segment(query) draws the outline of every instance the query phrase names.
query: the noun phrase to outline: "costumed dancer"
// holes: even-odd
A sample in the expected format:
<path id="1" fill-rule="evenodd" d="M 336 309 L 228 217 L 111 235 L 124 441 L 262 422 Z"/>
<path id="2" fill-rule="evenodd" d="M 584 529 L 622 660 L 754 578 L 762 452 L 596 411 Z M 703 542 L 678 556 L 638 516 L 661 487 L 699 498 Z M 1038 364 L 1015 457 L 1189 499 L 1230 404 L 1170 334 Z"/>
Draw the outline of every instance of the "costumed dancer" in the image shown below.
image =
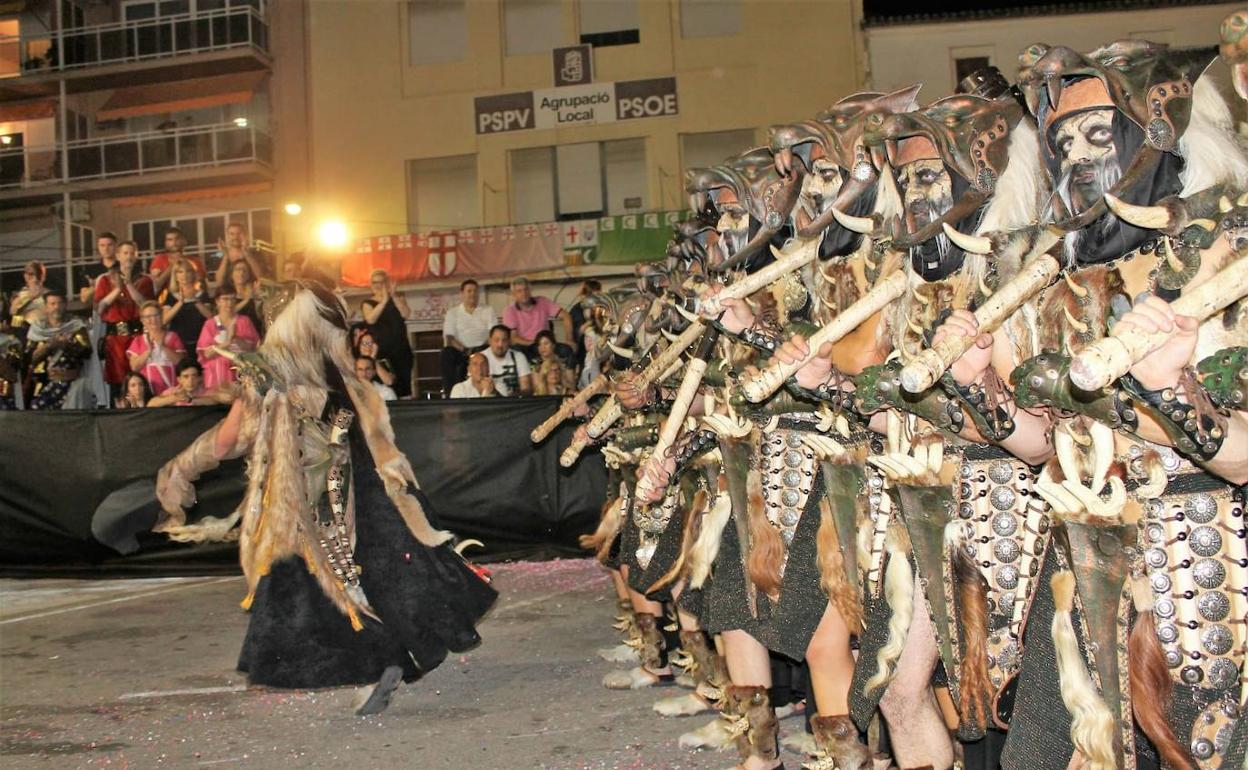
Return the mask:
<path id="1" fill-rule="evenodd" d="M 61 409 L 90 409 L 95 402 L 88 379 L 82 376 L 84 366 L 91 354 L 89 328 L 80 318 L 66 315 L 66 296 L 57 290 L 48 290 L 44 295 L 44 314 L 30 323 L 26 338 L 26 354 L 29 388 L 27 408 L 44 410 Z"/>
<path id="2" fill-rule="evenodd" d="M 255 684 L 286 688 L 309 688 L 376 683 L 356 712 L 361 715 L 382 712 L 401 681 L 412 681 L 439 665 L 449 652 L 471 649 L 481 641 L 474 627 L 496 598 L 496 592 L 451 548 L 452 534 L 436 528 L 409 463 L 396 446 L 386 407 L 375 390 L 353 377 L 345 311 L 337 298 L 318 284 L 281 284 L 264 303 L 270 320 L 267 338 L 256 352 L 234 356 L 243 386 L 227 417 L 160 470 L 156 492 L 165 513 L 153 529 L 181 541 L 238 539 L 248 593 L 242 604 L 252 614 L 237 667 Z M 223 460 L 248 455 L 248 483 L 242 503 L 231 516 L 186 524 L 186 509 L 194 503 L 194 480 Z"/>
<path id="3" fill-rule="evenodd" d="M 1243 390 L 1248 333 L 1241 302 L 1206 318 L 1175 315 L 1189 295 L 1211 292 L 1225 300 L 1243 293 L 1245 283 L 1218 276 L 1243 261 L 1248 160 L 1232 132 L 1229 110 L 1205 72 L 1211 56 L 1140 41 L 1121 41 L 1083 55 L 1063 47 L 1033 46 L 1022 54 L 1019 82 L 1043 130 L 1042 152 L 1053 179 L 1054 195 L 1046 218 L 1065 234 L 1060 248 L 1067 276 L 1044 295 L 1040 307 L 1041 355 L 1019 365 L 1013 374 L 1014 400 L 1024 408 L 1046 407 L 1056 423 L 1052 437 L 1056 456 L 1037 485 L 1061 522 L 1031 610 L 1032 633 L 1025 654 L 1003 768 L 1062 768 L 1074 754 L 1088 767 L 1240 768 L 1248 738 L 1243 717 L 1248 571 L 1243 491 L 1247 442 Z M 1141 332 L 1164 333 L 1149 355 L 1129 357 L 1130 370 L 1101 372 L 1111 384 L 1079 389 L 1070 380 L 1088 381 L 1089 367 L 1075 367 L 1107 334 L 1118 339 Z"/>

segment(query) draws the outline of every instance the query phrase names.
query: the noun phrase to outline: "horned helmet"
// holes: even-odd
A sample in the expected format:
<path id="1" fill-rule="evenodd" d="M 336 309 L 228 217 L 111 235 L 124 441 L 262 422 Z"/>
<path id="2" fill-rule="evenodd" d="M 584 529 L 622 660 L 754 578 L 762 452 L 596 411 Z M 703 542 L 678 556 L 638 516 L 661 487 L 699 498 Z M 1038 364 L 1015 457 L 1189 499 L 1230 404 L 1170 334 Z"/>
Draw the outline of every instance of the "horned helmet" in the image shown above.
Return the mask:
<path id="1" fill-rule="evenodd" d="M 789 213 L 797 197 L 799 179 L 781 177 L 776 170 L 773 156 L 767 148 L 756 148 L 711 168 L 689 170 L 686 179 L 686 188 L 693 210 L 714 217 L 719 237 L 715 252 L 707 262 L 713 271 L 759 267 L 771 257 L 766 244 L 781 245 L 787 238 Z"/>
<path id="2" fill-rule="evenodd" d="M 864 138 L 879 169 L 887 163 L 894 171 L 903 200 L 903 219 L 889 223 L 894 249 L 909 250 L 913 271 L 926 281 L 941 280 L 960 269 L 966 253 L 943 232 L 946 225 L 962 232 L 974 232 L 986 206 L 1010 162 L 1010 140 L 1026 116 L 1021 106 L 1012 99 L 989 99 L 967 93 L 943 98 L 918 111 L 889 115 L 876 114 L 868 117 Z"/>
<path id="3" fill-rule="evenodd" d="M 863 141 L 863 132 L 869 115 L 911 111 L 917 108 L 915 98 L 920 87 L 916 85 L 889 94 L 859 93 L 844 98 L 813 120 L 770 128 L 770 144 L 778 171 L 783 177 L 797 174 L 803 177 L 799 198 L 792 212 L 792 224 L 799 238 L 825 234 L 820 246 L 821 257 L 841 256 L 856 251 L 862 235 L 837 225 L 834 210 L 856 217 L 869 216 L 875 207 L 879 174 Z"/>
<path id="4" fill-rule="evenodd" d="M 1149 205 L 1179 192 L 1183 163 L 1178 143 L 1191 122 L 1195 82 L 1213 58 L 1211 53 L 1170 50 L 1166 45 L 1124 39 L 1083 54 L 1061 46 L 1032 45 L 1020 55 L 1019 85 L 1042 130 L 1041 150 L 1052 181 L 1053 193 L 1046 218 L 1070 234 L 1079 231 L 1077 248 L 1068 240 L 1068 257 L 1083 263 L 1102 262 L 1133 250 L 1154 233 L 1121 220 L 1107 210 L 1106 195 L 1137 205 Z"/>

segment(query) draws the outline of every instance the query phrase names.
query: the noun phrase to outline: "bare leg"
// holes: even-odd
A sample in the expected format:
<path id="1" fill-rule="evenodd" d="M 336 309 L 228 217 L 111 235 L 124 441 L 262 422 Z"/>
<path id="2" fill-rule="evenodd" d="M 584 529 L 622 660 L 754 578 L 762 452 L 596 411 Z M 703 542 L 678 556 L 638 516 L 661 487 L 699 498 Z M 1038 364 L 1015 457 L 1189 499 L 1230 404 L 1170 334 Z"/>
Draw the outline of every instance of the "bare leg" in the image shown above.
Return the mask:
<path id="1" fill-rule="evenodd" d="M 810 667 L 811 680 L 817 712 L 820 716 L 843 715 L 848 713 L 848 693 L 854 670 L 854 660 L 851 652 L 849 630 L 837 610 L 829 603 L 807 649 L 806 659 Z"/>
<path id="2" fill-rule="evenodd" d="M 895 764 L 902 769 L 929 765 L 936 770 L 951 768 L 954 758 L 952 744 L 930 683 L 938 658 L 938 652 L 929 614 L 923 597 L 922 588 L 916 576 L 915 589 L 915 609 L 903 652 L 898 662 L 894 678 L 881 699 L 880 708 L 889 725 Z"/>
<path id="3" fill-rule="evenodd" d="M 619 570 L 608 570 L 611 576 L 617 599 L 624 601 L 629 600 L 627 587 L 623 577 Z"/>

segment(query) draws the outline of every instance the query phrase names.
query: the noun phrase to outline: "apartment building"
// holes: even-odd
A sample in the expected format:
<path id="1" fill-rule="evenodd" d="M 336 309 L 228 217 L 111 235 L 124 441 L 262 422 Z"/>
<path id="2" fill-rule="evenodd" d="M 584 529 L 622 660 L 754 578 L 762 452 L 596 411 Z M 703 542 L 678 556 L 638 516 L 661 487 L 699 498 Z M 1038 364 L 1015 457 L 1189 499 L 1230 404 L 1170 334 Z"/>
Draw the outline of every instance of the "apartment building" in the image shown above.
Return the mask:
<path id="1" fill-rule="evenodd" d="M 1230 13 L 1243 7 L 1242 2 L 1211 2 L 1207 0 L 1059 0 L 1052 2 L 1016 2 L 1012 0 L 946 0 L 937 4 L 915 0 L 865 0 L 864 21 L 869 64 L 868 80 L 875 88 L 890 89 L 918 82 L 925 84 L 919 98 L 928 101 L 953 93 L 959 80 L 984 66 L 995 66 L 1012 79 L 1020 52 L 1033 43 L 1061 44 L 1084 52 L 1119 39 L 1143 39 L 1178 47 L 1216 47 L 1221 21 Z"/>
<path id="2" fill-rule="evenodd" d="M 284 161 L 275 137 L 284 105 L 300 108 L 290 122 L 290 133 L 298 135 L 302 126 L 302 3 L 259 0 L 11 0 L 0 3 L 0 280 L 4 291 L 20 285 L 20 264 L 32 258 L 48 264 L 51 282 L 74 289 L 84 285 L 80 266 L 92 258 L 95 235 L 108 230 L 136 242 L 145 256 L 162 248 L 165 231 L 176 226 L 187 236 L 189 251 L 212 259 L 228 222 L 245 222 L 255 239 L 272 242 L 275 236 L 274 206 L 279 168 L 301 165 Z M 292 52 L 292 67 L 279 66 L 283 44 Z M 296 34 L 282 34 L 278 25 L 292 25 Z"/>

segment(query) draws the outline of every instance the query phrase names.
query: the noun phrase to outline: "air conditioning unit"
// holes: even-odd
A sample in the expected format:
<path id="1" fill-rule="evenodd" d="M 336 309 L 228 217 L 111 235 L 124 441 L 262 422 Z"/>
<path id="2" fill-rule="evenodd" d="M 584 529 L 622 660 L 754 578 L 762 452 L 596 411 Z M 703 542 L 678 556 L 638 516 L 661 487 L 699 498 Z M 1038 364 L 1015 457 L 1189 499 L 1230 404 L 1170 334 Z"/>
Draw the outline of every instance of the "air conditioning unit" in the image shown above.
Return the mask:
<path id="1" fill-rule="evenodd" d="M 90 201 L 86 200 L 70 200 L 69 221 L 79 223 L 89 221 L 91 217 Z M 64 208 L 63 204 L 58 202 L 51 205 L 51 211 L 54 217 L 58 219 L 64 219 Z"/>

